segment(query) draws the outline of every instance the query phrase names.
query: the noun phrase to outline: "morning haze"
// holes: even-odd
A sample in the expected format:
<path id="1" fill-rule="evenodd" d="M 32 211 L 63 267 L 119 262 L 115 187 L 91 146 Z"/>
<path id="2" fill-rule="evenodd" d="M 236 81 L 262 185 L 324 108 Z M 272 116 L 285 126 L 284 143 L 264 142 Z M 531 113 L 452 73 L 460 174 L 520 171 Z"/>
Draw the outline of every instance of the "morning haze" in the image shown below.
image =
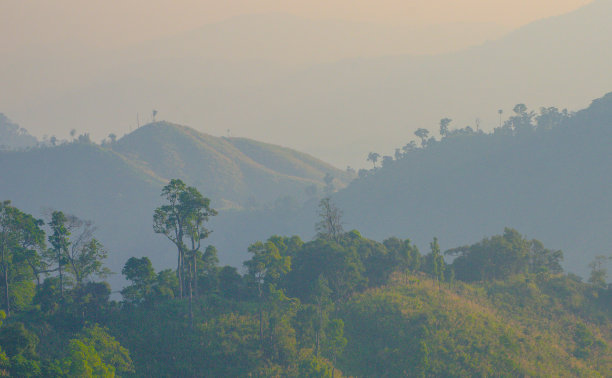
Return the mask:
<path id="1" fill-rule="evenodd" d="M 474 98 L 463 104 L 464 93 L 450 93 L 443 106 L 425 98 L 413 103 L 419 110 L 419 117 L 412 110 L 397 113 L 397 90 L 404 91 L 413 85 L 397 78 L 405 74 L 387 66 L 402 57 L 434 53 L 441 61 L 454 59 L 444 55 L 492 40 L 533 20 L 566 13 L 584 5 L 585 1 L 548 1 L 532 2 L 486 1 L 452 2 L 448 1 L 392 2 L 272 2 L 183 2 L 123 2 L 118 7 L 105 2 L 3 2 L 2 42 L 4 54 L 0 79 L 4 90 L 0 96 L 4 112 L 35 135 L 57 135 L 64 138 L 72 128 L 89 133 L 98 141 L 112 132 L 120 135 L 137 126 L 136 113 L 146 122 L 152 109 L 160 110 L 160 117 L 218 135 L 226 135 L 228 128 L 237 136 L 269 136 L 271 141 L 314 153 L 339 166 L 363 166 L 367 147 L 389 154 L 392 147 L 383 140 L 407 139 L 418 126 L 433 127 L 444 111 L 461 123 L 473 123 L 478 116 L 485 126 L 498 107 L 507 109 L 520 100 L 538 107 L 552 101 L 561 106 L 580 107 L 588 102 L 557 96 L 489 96 L 490 103 L 474 109 Z M 339 80 L 336 70 L 349 73 L 366 64 L 372 64 L 366 75 L 328 89 L 326 83 Z M 602 90 L 587 83 L 570 88 L 581 99 L 602 95 Z M 501 67 L 495 92 L 509 92 L 512 81 L 504 82 L 504 75 L 521 75 L 508 67 Z M 311 130 L 325 130 L 346 142 L 331 144 L 309 137 Z M 360 104 L 361 91 L 376 97 L 372 106 L 358 105 L 366 114 L 352 114 L 350 103 Z M 382 71 L 388 72 L 392 86 L 372 87 L 369 82 Z M 545 46 L 506 46 L 536 56 Z M 467 93 L 483 85 L 476 76 L 461 85 Z M 329 71 L 333 77 L 321 76 L 304 87 L 301 83 L 316 71 Z M 435 87 L 435 71 L 409 73 L 418 77 L 432 77 L 425 86 Z M 429 97 L 434 94 L 411 93 L 408 97 Z M 448 102 L 460 104 L 458 109 L 448 107 Z M 549 93 L 559 92 L 558 86 Z"/>
<path id="2" fill-rule="evenodd" d="M 612 0 L 578 1 L 391 0 L 279 1 L 64 1 L 0 1 L 0 360 L 1 377 L 556 377 L 612 377 L 612 179 L 612 48 Z"/>

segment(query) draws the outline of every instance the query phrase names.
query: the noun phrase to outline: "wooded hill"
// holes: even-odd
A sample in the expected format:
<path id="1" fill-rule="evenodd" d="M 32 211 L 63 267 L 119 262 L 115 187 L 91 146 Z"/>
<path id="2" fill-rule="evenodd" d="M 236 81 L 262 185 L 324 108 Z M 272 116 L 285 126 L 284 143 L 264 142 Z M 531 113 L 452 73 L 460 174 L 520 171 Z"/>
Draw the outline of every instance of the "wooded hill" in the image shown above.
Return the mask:
<path id="1" fill-rule="evenodd" d="M 471 243 L 506 226 L 515 228 L 528 235 L 537 235 L 544 243 L 565 251 L 565 267 L 572 272 L 585 273 L 587 264 L 597 255 L 610 253 L 612 249 L 612 236 L 609 231 L 612 227 L 612 151 L 609 144 L 612 139 L 612 93 L 594 101 L 591 106 L 572 115 L 552 108 L 532 112 L 524 106 L 517 106 L 506 123 L 491 133 L 484 133 L 473 128 L 453 129 L 452 122 L 440 141 L 426 136 L 416 145 L 399 146 L 397 159 L 388 158 L 377 168 L 364 173 L 347 188 L 333 197 L 345 212 L 347 227 L 368 230 L 368 236 L 379 240 L 391 235 L 414 235 L 414 241 L 421 246 L 434 236 L 439 237 L 444 248 Z"/>

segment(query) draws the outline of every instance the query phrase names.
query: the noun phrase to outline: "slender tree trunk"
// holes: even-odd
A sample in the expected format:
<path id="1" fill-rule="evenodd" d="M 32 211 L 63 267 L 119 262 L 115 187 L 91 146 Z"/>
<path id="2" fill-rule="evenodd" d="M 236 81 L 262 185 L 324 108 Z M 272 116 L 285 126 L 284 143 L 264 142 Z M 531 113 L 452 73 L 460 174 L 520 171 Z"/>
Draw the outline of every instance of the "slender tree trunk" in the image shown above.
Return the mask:
<path id="1" fill-rule="evenodd" d="M 179 221 L 178 230 L 176 235 L 176 239 L 178 250 L 178 261 L 177 272 L 179 284 L 179 296 L 182 300 L 183 296 L 184 282 L 184 276 L 183 272 L 184 266 L 184 255 L 183 232 L 182 225 Z"/>
<path id="2" fill-rule="evenodd" d="M 182 271 L 183 269 L 183 259 L 182 250 L 183 249 L 179 248 L 178 259 L 178 263 L 177 272 L 179 284 L 179 296 L 182 300 L 183 296 L 183 284 L 184 286 L 183 277 Z"/>
<path id="3" fill-rule="evenodd" d="M 10 316 L 10 299 L 9 286 L 8 273 L 8 269 L 7 265 L 4 261 L 3 264 L 4 278 L 5 290 L 5 294 L 6 304 L 5 309 L 6 307 L 6 313 L 7 317 Z M 3 261 L 4 259 L 4 250 L 3 252 Z"/>
<path id="4" fill-rule="evenodd" d="M 319 355 L 320 345 L 320 332 L 322 328 L 322 306 L 320 300 L 319 302 L 318 300 L 317 305 L 318 325 L 315 334 L 315 354 L 318 358 Z"/>
<path id="5" fill-rule="evenodd" d="M 189 308 L 190 326 L 193 331 L 194 324 L 193 321 L 193 294 L 192 285 L 193 277 L 191 273 L 191 266 L 189 266 L 190 275 L 189 280 Z"/>
<path id="6" fill-rule="evenodd" d="M 197 299 L 198 295 L 198 283 L 197 266 L 197 262 L 195 250 L 194 251 L 193 255 L 194 275 L 194 282 L 193 280 L 194 286 L 194 294 Z"/>
<path id="7" fill-rule="evenodd" d="M 262 350 L 263 352 L 263 321 L 262 316 L 263 318 L 262 311 L 263 311 L 262 306 L 262 292 L 261 283 L 258 283 L 259 301 L 259 326 L 260 342 Z"/>
<path id="8" fill-rule="evenodd" d="M 259 326 L 260 342 L 263 349 L 263 333 L 262 316 L 263 318 L 262 311 L 262 306 L 260 302 L 259 309 Z"/>
<path id="9" fill-rule="evenodd" d="M 60 282 L 60 297 L 62 298 L 64 297 L 63 282 L 62 264 L 61 261 L 61 252 L 58 252 L 58 266 Z"/>
<path id="10" fill-rule="evenodd" d="M 8 268 L 6 262 L 6 242 L 4 237 L 2 240 L 2 260 L 1 262 L 4 275 L 5 293 L 6 305 L 5 303 L 6 315 L 7 317 L 10 316 L 10 298 L 9 294 L 8 275 Z"/>

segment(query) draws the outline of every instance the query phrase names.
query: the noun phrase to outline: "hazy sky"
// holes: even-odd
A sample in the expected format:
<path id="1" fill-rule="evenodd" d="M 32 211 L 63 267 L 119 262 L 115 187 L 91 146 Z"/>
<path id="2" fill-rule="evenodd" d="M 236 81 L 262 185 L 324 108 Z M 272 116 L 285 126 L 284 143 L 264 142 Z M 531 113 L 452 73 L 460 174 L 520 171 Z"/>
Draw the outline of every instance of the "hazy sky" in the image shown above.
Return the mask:
<path id="1" fill-rule="evenodd" d="M 301 0 L 297 1 L 275 0 L 125 0 L 121 1 L 77 0 L 40 0 L 36 1 L 2 0 L 0 4 L 0 41 L 5 52 L 29 45 L 58 45 L 79 42 L 98 47 L 115 47 L 187 30 L 242 14 L 277 12 L 290 13 L 311 18 L 336 19 L 400 25 L 413 24 L 423 25 L 459 22 L 476 22 L 493 23 L 513 28 L 541 18 L 568 12 L 590 2 L 590 0 L 380 0 Z"/>
<path id="2" fill-rule="evenodd" d="M 307 0 L 126 0 L 122 1 L 76 0 L 0 0 L 0 111 L 38 137 L 51 134 L 65 139 L 71 129 L 90 133 L 97 142 L 112 132 L 119 135 L 130 131 L 154 109 L 160 110 L 160 118 L 187 125 L 214 135 L 224 135 L 231 127 L 232 135 L 245 136 L 302 150 L 340 166 L 365 164 L 363 157 L 372 148 L 385 154 L 412 138 L 412 133 L 418 126 L 433 127 L 442 116 L 454 118 L 460 128 L 489 110 L 496 121 L 498 108 L 525 102 L 531 106 L 556 105 L 573 109 L 608 91 L 609 62 L 602 58 L 610 41 L 594 44 L 597 38 L 611 35 L 601 29 L 607 25 L 611 0 L 594 2 L 579 23 L 572 21 L 560 28 L 533 29 L 516 37 L 510 45 L 490 53 L 494 62 L 473 72 L 472 54 L 441 72 L 418 71 L 419 54 L 438 54 L 454 52 L 489 41 L 508 39 L 499 37 L 532 21 L 568 13 L 593 1 L 589 0 Z M 509 66 L 495 83 L 481 75 L 505 64 Z M 535 53 L 546 50 L 560 57 L 538 71 L 544 57 Z M 463 75 L 453 76 L 464 64 L 472 82 L 458 84 Z M 325 146 L 313 127 L 334 133 Z M 499 83 L 512 67 L 519 80 L 507 79 L 507 89 Z M 499 62 L 493 59 L 508 49 L 515 54 Z M 420 92 L 429 88 L 439 88 L 427 96 Z M 572 39 L 575 51 L 564 51 Z M 410 60 L 393 60 L 405 54 Z M 569 87 L 567 75 L 576 82 Z M 447 95 L 447 102 L 441 101 L 441 94 Z M 351 140 L 337 137 L 351 134 Z"/>

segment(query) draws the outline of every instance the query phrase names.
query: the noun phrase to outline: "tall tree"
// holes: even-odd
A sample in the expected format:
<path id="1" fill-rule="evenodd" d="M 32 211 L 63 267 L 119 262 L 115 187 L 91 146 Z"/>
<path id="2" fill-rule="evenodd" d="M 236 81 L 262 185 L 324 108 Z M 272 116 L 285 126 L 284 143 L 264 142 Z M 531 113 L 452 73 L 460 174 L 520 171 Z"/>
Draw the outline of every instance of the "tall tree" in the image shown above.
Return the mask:
<path id="1" fill-rule="evenodd" d="M 33 276 L 37 279 L 37 288 L 40 284 L 40 274 L 47 273 L 53 271 L 48 269 L 48 265 L 44 261 L 40 253 L 45 250 L 45 231 L 41 228 L 44 224 L 44 221 L 33 217 L 34 216 L 19 211 L 19 223 L 18 252 L 22 260 L 26 262 L 32 271 Z"/>
<path id="2" fill-rule="evenodd" d="M 165 235 L 177 248 L 177 275 L 179 282 L 179 294 L 182 299 L 186 284 L 185 275 L 189 275 L 189 286 L 193 285 L 195 266 L 195 251 L 199 250 L 202 240 L 207 237 L 211 232 L 203 226 L 210 217 L 218 213 L 210 207 L 210 199 L 203 197 L 194 187 L 189 187 L 179 179 L 174 179 L 162 189 L 162 196 L 166 199 L 167 203 L 155 209 L 153 220 L 153 228 L 155 232 Z M 187 257 L 189 261 L 185 261 Z"/>
<path id="3" fill-rule="evenodd" d="M 16 232 L 17 227 L 16 216 L 16 209 L 10 206 L 10 201 L 5 201 L 0 204 L 0 265 L 3 276 L 5 307 L 6 316 L 10 316 L 11 307 L 10 306 L 9 270 L 9 266 L 12 261 L 12 252 L 16 244 L 17 239 Z"/>
<path id="4" fill-rule="evenodd" d="M 319 237 L 325 239 L 339 242 L 344 232 L 342 225 L 342 211 L 336 207 L 329 197 L 321 200 L 319 204 L 319 221 L 315 226 L 317 232 Z"/>
<path id="5" fill-rule="evenodd" d="M 52 233 L 48 238 L 48 240 L 52 247 L 51 259 L 55 261 L 58 270 L 60 283 L 60 295 L 63 299 L 64 293 L 64 286 L 62 265 L 65 265 L 68 248 L 70 244 L 69 239 L 70 233 L 66 225 L 68 220 L 64 213 L 60 211 L 54 211 L 52 214 L 51 220 L 48 224 L 51 229 Z"/>
<path id="6" fill-rule="evenodd" d="M 218 215 L 215 209 L 210 208 L 210 200 L 204 197 L 194 187 L 188 187 L 184 193 L 180 196 L 180 202 L 189 214 L 186 219 L 185 227 L 190 243 L 190 249 L 188 253 L 188 267 L 187 272 L 189 285 L 190 307 L 192 302 L 193 292 L 197 295 L 197 275 L 198 269 L 197 264 L 198 258 L 201 254 L 200 251 L 202 240 L 208 237 L 212 231 L 208 230 L 205 226 L 205 222 L 212 216 Z M 216 259 L 216 249 L 213 254 Z M 209 253 L 213 253 L 212 249 Z"/>
<path id="7" fill-rule="evenodd" d="M 44 222 L 40 221 L 12 206 L 9 201 L 0 202 L 0 267 L 3 277 L 4 295 L 6 314 L 10 316 L 12 299 L 11 287 L 12 283 L 32 281 L 35 276 L 39 284 L 39 274 L 44 271 L 44 265 L 38 252 L 44 248 L 44 231 L 40 228 Z"/>

